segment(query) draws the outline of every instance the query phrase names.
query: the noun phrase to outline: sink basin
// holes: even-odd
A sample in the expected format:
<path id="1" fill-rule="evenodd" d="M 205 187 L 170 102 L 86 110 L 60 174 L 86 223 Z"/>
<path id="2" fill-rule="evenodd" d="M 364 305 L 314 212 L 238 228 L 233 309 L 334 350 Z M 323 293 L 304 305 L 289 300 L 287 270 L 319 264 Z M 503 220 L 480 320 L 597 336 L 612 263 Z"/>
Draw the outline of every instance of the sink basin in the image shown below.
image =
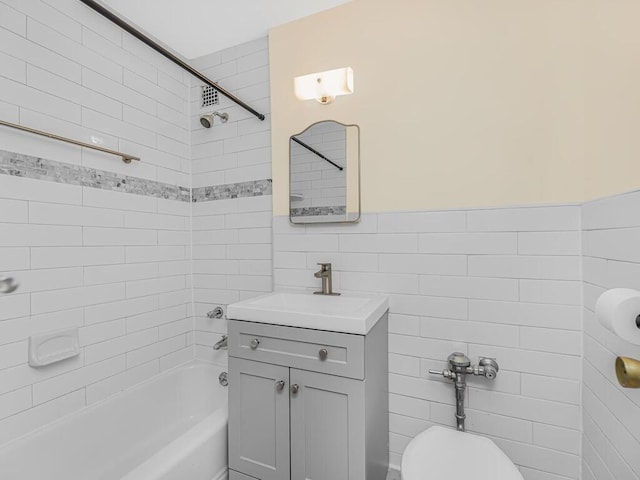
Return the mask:
<path id="1" fill-rule="evenodd" d="M 324 296 L 307 293 L 272 293 L 229 305 L 227 309 L 227 318 L 288 326 L 366 335 L 388 309 L 388 298 L 383 296 L 352 296 L 348 295 L 334 296 Z"/>

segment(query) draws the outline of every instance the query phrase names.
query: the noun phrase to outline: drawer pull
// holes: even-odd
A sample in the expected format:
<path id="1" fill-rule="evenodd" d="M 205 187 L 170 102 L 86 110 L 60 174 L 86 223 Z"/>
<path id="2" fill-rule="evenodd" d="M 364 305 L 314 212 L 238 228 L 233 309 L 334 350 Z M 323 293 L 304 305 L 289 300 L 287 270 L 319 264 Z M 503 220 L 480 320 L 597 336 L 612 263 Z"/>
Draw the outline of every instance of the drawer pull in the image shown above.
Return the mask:
<path id="1" fill-rule="evenodd" d="M 292 395 L 296 395 L 298 393 L 299 389 L 299 385 L 297 384 L 292 384 L 290 388 L 291 393 Z"/>
<path id="2" fill-rule="evenodd" d="M 323 349 L 320 349 L 318 354 L 321 361 L 323 361 L 327 359 L 328 355 L 328 350 L 325 348 L 321 348 Z"/>
<path id="3" fill-rule="evenodd" d="M 257 349 L 260 343 L 259 339 L 255 338 L 251 340 L 250 345 L 251 349 Z"/>
<path id="4" fill-rule="evenodd" d="M 279 391 L 283 391 L 285 385 L 285 381 L 281 380 L 276 382 L 276 390 Z"/>

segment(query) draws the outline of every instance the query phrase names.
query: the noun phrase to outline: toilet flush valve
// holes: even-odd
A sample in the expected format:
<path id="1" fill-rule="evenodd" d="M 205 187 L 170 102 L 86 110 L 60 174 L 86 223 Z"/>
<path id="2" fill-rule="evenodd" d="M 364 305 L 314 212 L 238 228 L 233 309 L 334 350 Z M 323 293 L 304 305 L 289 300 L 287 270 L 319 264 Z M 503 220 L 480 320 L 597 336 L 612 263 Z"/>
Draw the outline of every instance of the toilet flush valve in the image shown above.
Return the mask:
<path id="1" fill-rule="evenodd" d="M 495 359 L 491 358 L 480 357 L 478 365 L 472 365 L 470 360 L 464 353 L 458 352 L 453 352 L 447 359 L 450 368 L 441 371 L 435 370 L 429 370 L 430 374 L 438 375 L 451 380 L 454 382 L 456 398 L 456 413 L 457 429 L 461 431 L 465 431 L 465 420 L 464 403 L 466 388 L 466 375 L 470 375 L 483 376 L 490 380 L 495 379 L 499 370 L 499 367 Z"/>
<path id="2" fill-rule="evenodd" d="M 471 361 L 463 353 L 455 352 L 447 358 L 451 369 L 445 369 L 441 371 L 429 369 L 428 373 L 436 375 L 440 375 L 447 379 L 456 380 L 456 374 L 469 374 L 477 376 L 483 376 L 490 380 L 495 379 L 499 370 L 499 366 L 495 359 L 487 357 L 480 357 L 478 365 L 471 365 Z"/>

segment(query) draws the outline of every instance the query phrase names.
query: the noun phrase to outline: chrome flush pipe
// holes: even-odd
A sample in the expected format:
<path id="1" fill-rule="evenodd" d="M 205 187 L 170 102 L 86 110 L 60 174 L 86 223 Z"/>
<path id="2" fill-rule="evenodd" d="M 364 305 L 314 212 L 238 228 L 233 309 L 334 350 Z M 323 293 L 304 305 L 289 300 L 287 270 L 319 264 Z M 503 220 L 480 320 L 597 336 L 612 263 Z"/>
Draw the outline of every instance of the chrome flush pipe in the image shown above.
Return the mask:
<path id="1" fill-rule="evenodd" d="M 466 389 L 466 375 L 462 373 L 456 373 L 454 383 L 455 387 L 456 401 L 456 415 L 457 430 L 461 431 L 465 431 L 465 423 L 466 415 L 464 409 L 464 405 Z"/>

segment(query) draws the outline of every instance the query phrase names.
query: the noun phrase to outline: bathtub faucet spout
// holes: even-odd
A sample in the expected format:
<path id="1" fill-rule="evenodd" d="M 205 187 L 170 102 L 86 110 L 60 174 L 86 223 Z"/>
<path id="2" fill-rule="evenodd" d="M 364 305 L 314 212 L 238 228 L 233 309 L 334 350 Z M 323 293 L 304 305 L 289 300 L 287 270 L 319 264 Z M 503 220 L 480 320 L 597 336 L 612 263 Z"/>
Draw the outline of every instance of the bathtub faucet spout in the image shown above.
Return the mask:
<path id="1" fill-rule="evenodd" d="M 471 365 L 471 361 L 464 353 L 458 352 L 453 352 L 447 359 L 450 368 L 442 371 L 433 370 L 429 369 L 429 374 L 439 375 L 454 382 L 456 397 L 456 415 L 457 429 L 460 431 L 465 431 L 465 419 L 466 417 L 464 409 L 465 393 L 467 385 L 466 382 L 466 375 L 474 375 L 483 376 L 491 380 L 495 379 L 499 370 L 499 366 L 494 358 L 480 358 L 478 365 Z"/>
<path id="2" fill-rule="evenodd" d="M 213 350 L 215 350 L 226 349 L 228 345 L 228 337 L 227 335 L 223 335 L 221 339 L 212 346 Z"/>

